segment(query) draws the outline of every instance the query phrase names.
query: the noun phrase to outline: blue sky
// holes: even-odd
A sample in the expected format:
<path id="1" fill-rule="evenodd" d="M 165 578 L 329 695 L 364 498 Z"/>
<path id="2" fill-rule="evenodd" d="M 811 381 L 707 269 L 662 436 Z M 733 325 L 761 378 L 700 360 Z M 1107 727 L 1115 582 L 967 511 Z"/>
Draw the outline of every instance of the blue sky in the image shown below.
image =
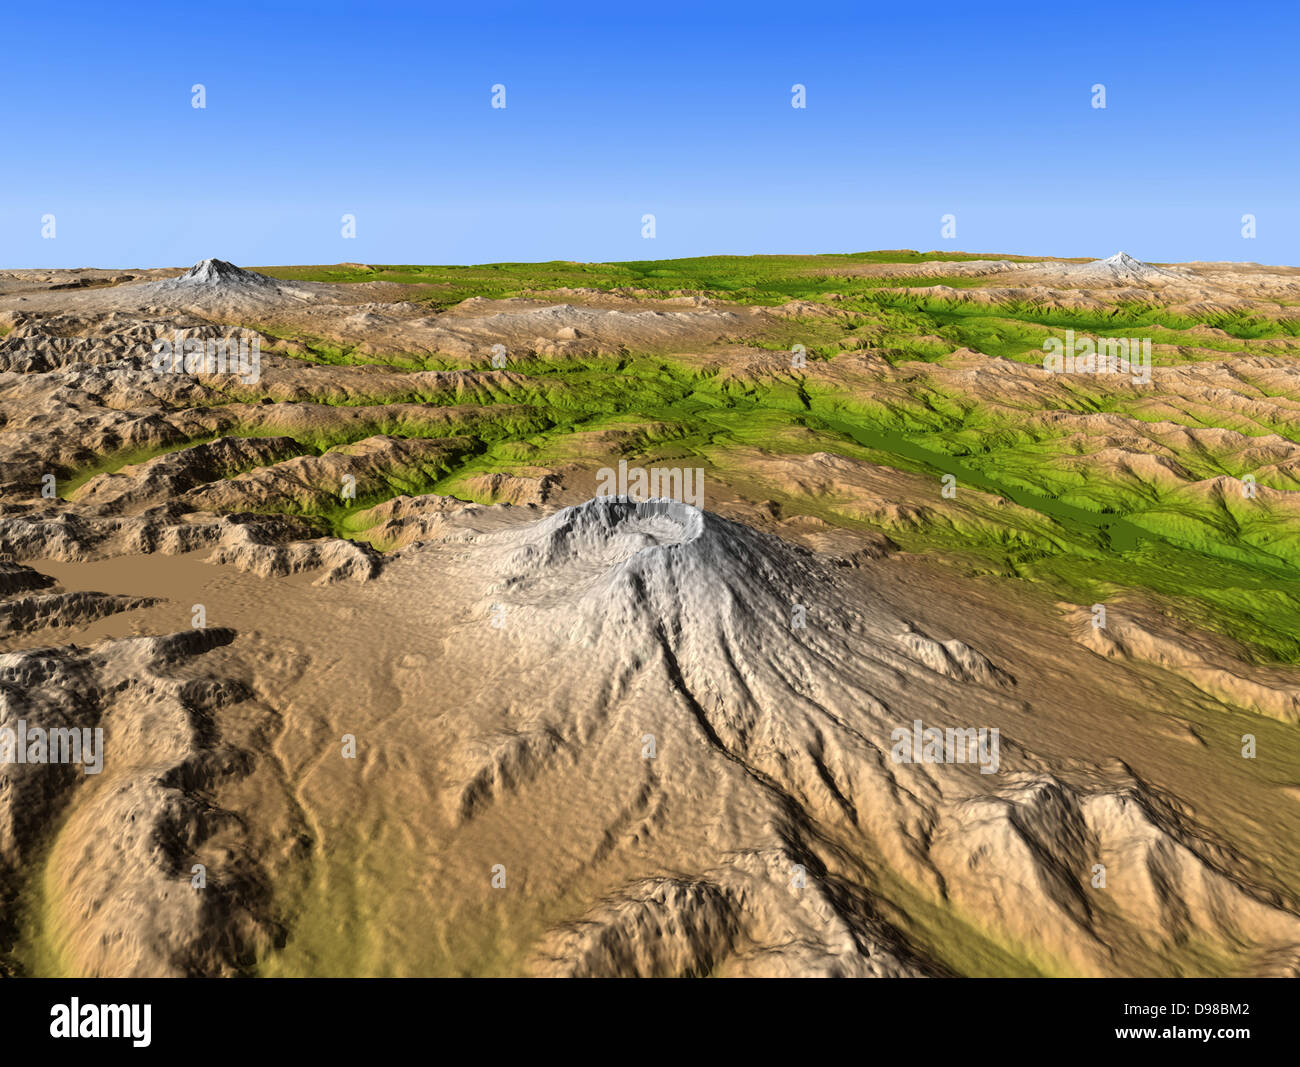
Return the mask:
<path id="1" fill-rule="evenodd" d="M 0 266 L 165 266 L 216 256 L 249 265 L 340 262 L 447 263 L 553 259 L 624 260 L 715 254 L 848 251 L 900 247 L 1056 255 L 1108 255 L 1121 248 L 1146 260 L 1228 259 L 1300 264 L 1300 210 L 1296 197 L 1300 84 L 1293 71 L 1300 9 L 1282 4 L 964 4 L 522 4 L 491 0 L 471 5 L 271 3 L 9 6 L 0 86 L 7 153 L 0 175 Z M 956 215 L 956 240 L 941 237 L 941 216 Z M 807 108 L 791 108 L 793 84 L 806 85 Z M 489 106 L 495 83 L 506 85 L 506 109 Z M 1242 239 L 1242 215 L 1256 216 L 1257 238 Z M 1091 107 L 1093 84 L 1106 85 L 1106 109 Z M 195 82 L 206 86 L 206 109 L 190 106 Z M 340 236 L 343 214 L 356 216 L 356 238 Z M 655 214 L 656 238 L 641 237 L 643 214 Z M 55 215 L 55 239 L 42 239 L 42 215 Z"/>

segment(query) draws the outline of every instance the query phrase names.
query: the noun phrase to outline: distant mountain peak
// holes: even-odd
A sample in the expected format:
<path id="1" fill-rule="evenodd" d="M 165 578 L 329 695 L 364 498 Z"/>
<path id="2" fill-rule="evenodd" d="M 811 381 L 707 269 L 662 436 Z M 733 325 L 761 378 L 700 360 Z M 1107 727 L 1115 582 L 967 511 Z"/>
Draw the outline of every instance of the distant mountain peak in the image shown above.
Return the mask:
<path id="1" fill-rule="evenodd" d="M 198 262 L 176 281 L 183 283 L 210 286 L 249 285 L 275 285 L 274 280 L 258 273 L 242 269 L 227 261 L 215 258 L 209 258 Z"/>

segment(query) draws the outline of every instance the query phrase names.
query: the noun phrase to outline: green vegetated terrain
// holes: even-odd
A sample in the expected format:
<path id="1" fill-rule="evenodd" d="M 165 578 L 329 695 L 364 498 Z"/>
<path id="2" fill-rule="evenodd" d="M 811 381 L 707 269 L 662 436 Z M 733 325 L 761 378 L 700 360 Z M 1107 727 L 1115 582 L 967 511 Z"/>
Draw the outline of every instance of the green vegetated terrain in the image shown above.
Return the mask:
<path id="1" fill-rule="evenodd" d="M 880 528 L 907 550 L 943 554 L 970 570 L 1039 584 L 1061 600 L 1086 605 L 1131 589 L 1155 593 L 1191 622 L 1247 643 L 1261 660 L 1300 663 L 1300 528 L 1272 491 L 1296 491 L 1297 475 L 1278 463 L 1287 442 L 1300 440 L 1300 397 L 1277 396 L 1249 365 L 1233 372 L 1233 405 L 1105 377 L 1069 376 L 1036 393 L 965 386 L 954 362 L 984 355 L 989 376 L 1041 361 L 1043 340 L 1069 329 L 1092 335 L 1150 337 L 1157 367 L 1204 365 L 1239 355 L 1289 357 L 1286 341 L 1300 333 L 1300 320 L 1223 314 L 1202 321 L 1156 307 L 1121 304 L 1104 312 L 1051 310 L 1022 301 L 970 303 L 899 291 L 902 287 L 1000 285 L 998 278 L 855 276 L 863 265 L 996 257 L 899 251 L 851 255 L 726 257 L 605 264 L 381 265 L 267 269 L 279 278 L 337 282 L 396 282 L 416 287 L 407 298 L 443 308 L 471 296 L 528 296 L 562 287 L 667 295 L 686 292 L 741 304 L 772 307 L 798 300 L 824 305 L 828 312 L 777 319 L 768 335 L 744 343 L 757 352 L 805 345 L 810 364 L 801 370 L 729 374 L 712 363 L 660 354 L 510 360 L 510 380 L 452 381 L 415 392 L 397 383 L 346 403 L 375 410 L 338 431 L 307 433 L 262 422 L 249 434 L 288 434 L 318 453 L 375 434 L 472 440 L 453 460 L 359 486 L 357 500 L 317 515 L 338 535 L 367 538 L 366 508 L 398 493 L 439 492 L 489 503 L 472 486 L 475 474 L 522 472 L 622 454 L 632 462 L 701 466 L 720 480 L 741 484 L 747 454 L 830 452 L 915 475 L 926 495 L 898 503 L 938 506 L 940 479 L 1015 502 L 995 523 L 961 519 L 894 526 L 873 523 L 827 499 L 769 489 L 788 514 L 813 513 L 841 526 Z M 308 360 L 332 364 L 382 364 L 397 371 L 470 369 L 471 364 L 395 353 L 364 357 L 320 339 L 297 336 Z M 837 364 L 865 352 L 876 358 L 879 372 L 836 375 Z M 427 406 L 430 415 L 387 416 L 381 408 L 397 403 Z M 1240 491 L 1245 474 L 1257 478 L 1258 497 Z M 1190 438 L 1179 429 L 1233 432 Z"/>
<path id="2" fill-rule="evenodd" d="M 897 250 L 835 255 L 721 256 L 599 264 L 558 261 L 543 263 L 502 263 L 468 266 L 374 265 L 343 264 L 328 266 L 258 268 L 261 273 L 286 280 L 334 282 L 390 282 L 428 287 L 412 299 L 443 307 L 471 297 L 504 298 L 563 288 L 638 289 L 649 295 L 691 292 L 758 305 L 775 305 L 794 299 L 813 299 L 822 294 L 844 291 L 845 283 L 860 291 L 899 284 L 898 279 L 858 277 L 847 283 L 830 272 L 875 264 L 973 261 L 983 259 L 1030 258 L 971 254 Z M 912 278 L 907 284 L 972 284 L 972 278 Z"/>

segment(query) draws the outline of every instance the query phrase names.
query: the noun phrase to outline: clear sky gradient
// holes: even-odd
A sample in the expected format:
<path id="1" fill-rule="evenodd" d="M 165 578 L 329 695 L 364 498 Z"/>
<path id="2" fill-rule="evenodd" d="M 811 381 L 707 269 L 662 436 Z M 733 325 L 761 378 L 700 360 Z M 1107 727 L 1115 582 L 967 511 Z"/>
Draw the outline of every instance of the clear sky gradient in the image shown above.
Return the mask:
<path id="1" fill-rule="evenodd" d="M 1300 7 L 1291 4 L 969 3 L 522 4 L 272 3 L 8 5 L 0 77 L 6 152 L 0 175 L 0 266 L 183 266 L 212 255 L 248 265 L 339 262 L 464 263 L 516 260 L 628 260 L 702 255 L 850 251 L 897 247 L 1100 257 L 1122 249 L 1146 260 L 1225 259 L 1300 264 L 1300 208 L 1297 204 Z M 941 216 L 956 215 L 956 240 L 941 237 Z M 806 85 L 807 108 L 791 108 L 793 84 Z M 1256 216 L 1257 238 L 1242 239 L 1242 215 Z M 1091 107 L 1093 84 L 1106 85 L 1106 109 Z M 343 214 L 356 216 L 356 239 L 340 236 Z M 490 107 L 495 83 L 506 85 L 506 109 Z M 206 109 L 191 107 L 193 84 L 206 86 Z M 656 215 L 656 238 L 641 237 L 643 214 Z M 55 215 L 55 239 L 41 237 L 44 215 Z"/>

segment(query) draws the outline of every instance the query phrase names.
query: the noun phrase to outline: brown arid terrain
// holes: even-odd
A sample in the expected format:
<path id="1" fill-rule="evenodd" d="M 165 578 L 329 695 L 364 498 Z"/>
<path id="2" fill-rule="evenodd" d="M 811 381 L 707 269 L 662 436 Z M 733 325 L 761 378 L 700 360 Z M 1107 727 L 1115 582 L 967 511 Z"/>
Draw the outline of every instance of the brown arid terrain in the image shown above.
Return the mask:
<path id="1" fill-rule="evenodd" d="M 651 289 L 620 283 L 483 285 L 484 296 L 360 264 L 253 271 L 210 259 L 190 270 L 0 271 L 0 729 L 102 731 L 102 764 L 0 761 L 0 973 L 72 976 L 281 975 L 798 976 L 1300 976 L 1300 463 L 1300 269 L 1249 264 L 918 257 L 787 257 L 797 296 L 750 299 L 710 286 Z M 1048 372 L 1041 343 L 1065 331 L 1150 339 L 1150 375 Z M 605 491 L 619 465 L 693 473 L 696 492 Z M 211 341 L 245 360 L 214 368 Z"/>

